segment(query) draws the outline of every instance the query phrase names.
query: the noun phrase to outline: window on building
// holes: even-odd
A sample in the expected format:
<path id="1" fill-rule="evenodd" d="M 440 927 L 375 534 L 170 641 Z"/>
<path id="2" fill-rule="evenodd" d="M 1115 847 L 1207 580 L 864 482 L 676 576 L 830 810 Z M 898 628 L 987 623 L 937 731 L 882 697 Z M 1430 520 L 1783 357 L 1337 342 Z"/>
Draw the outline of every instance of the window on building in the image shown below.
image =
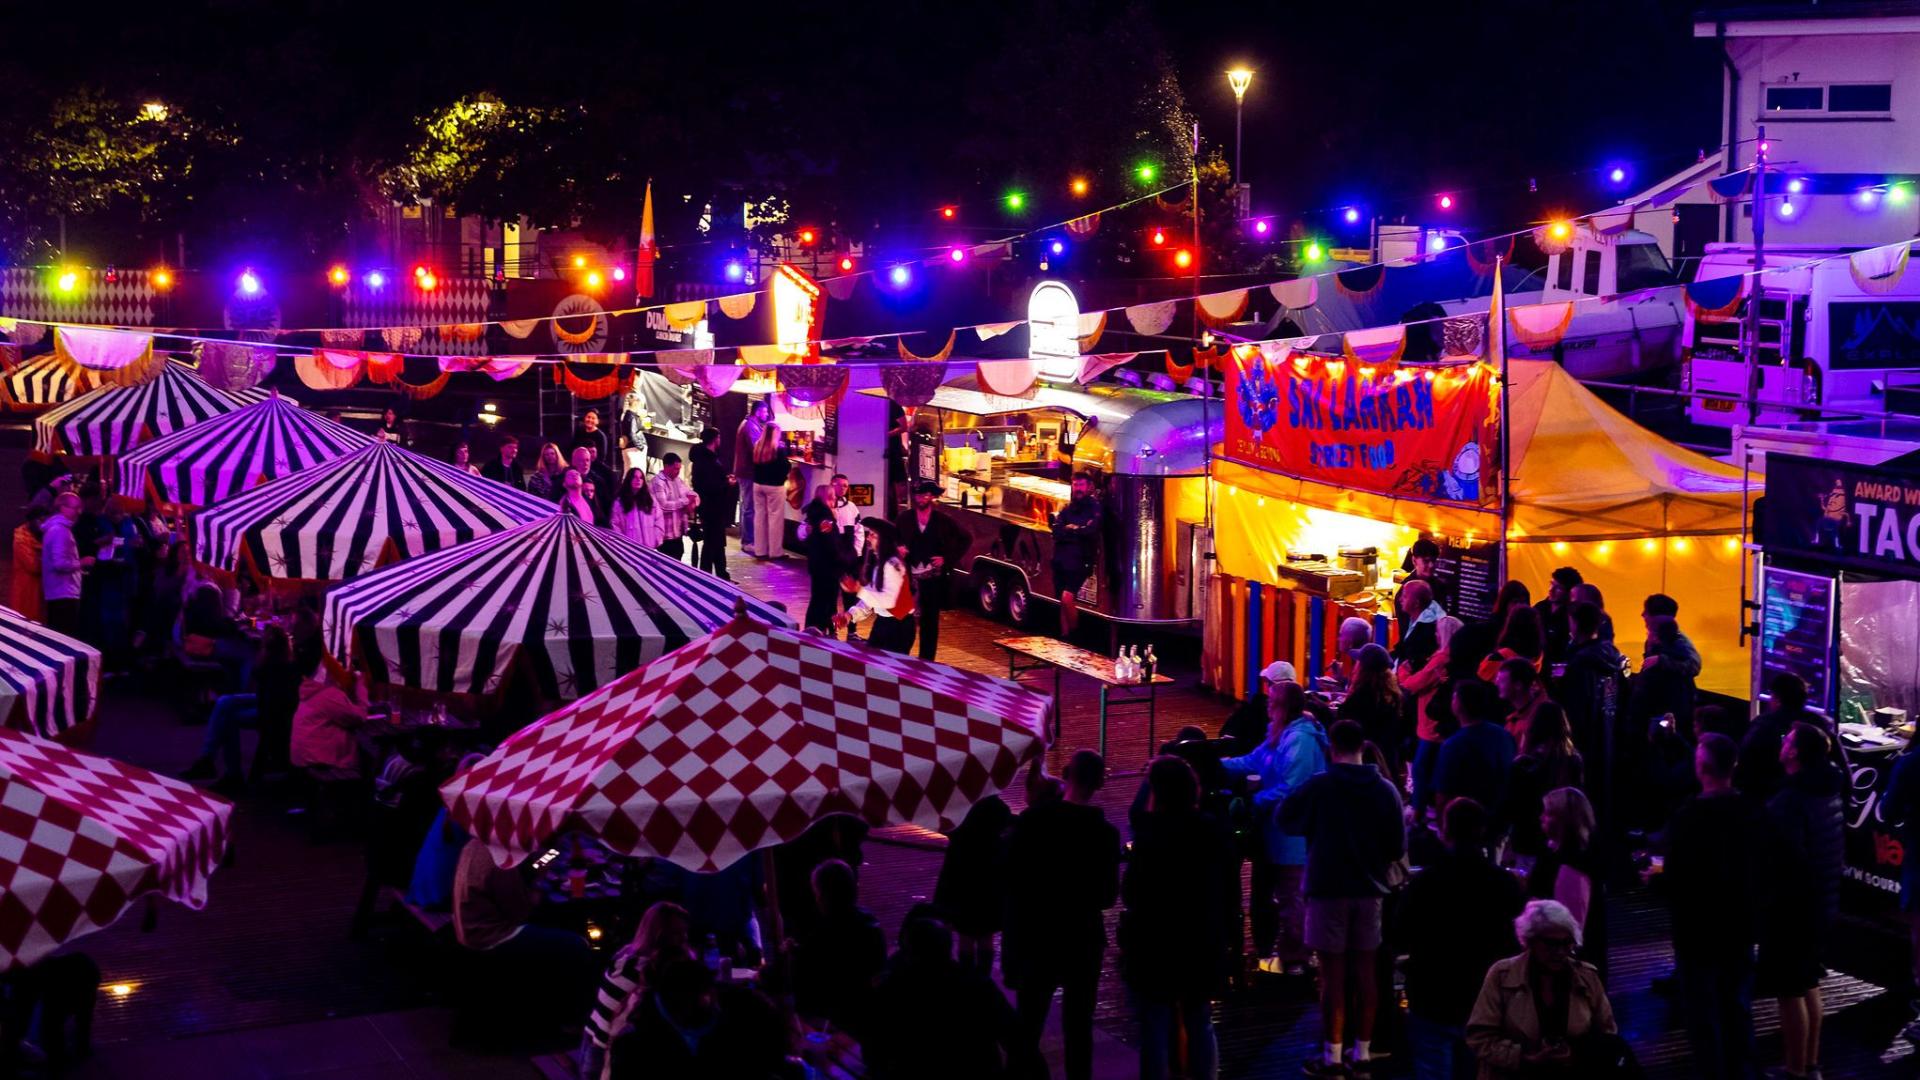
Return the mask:
<path id="1" fill-rule="evenodd" d="M 1556 287 L 1561 290 L 1572 290 L 1574 253 L 1570 250 L 1559 254 L 1558 259 L 1558 268 L 1556 278 Z"/>
<path id="2" fill-rule="evenodd" d="M 1827 87 L 1827 111 L 1833 113 L 1876 113 L 1883 114 L 1891 112 L 1891 85 L 1886 83 L 1872 84 L 1838 84 Z"/>
<path id="3" fill-rule="evenodd" d="M 1585 253 L 1582 275 L 1583 281 L 1581 291 L 1588 295 L 1599 295 L 1600 291 L 1601 258 L 1601 252 L 1597 250 L 1590 250 Z"/>
<path id="4" fill-rule="evenodd" d="M 1826 87 L 1818 85 L 1791 84 L 1765 87 L 1766 111 L 1771 112 L 1816 112 L 1823 110 Z"/>

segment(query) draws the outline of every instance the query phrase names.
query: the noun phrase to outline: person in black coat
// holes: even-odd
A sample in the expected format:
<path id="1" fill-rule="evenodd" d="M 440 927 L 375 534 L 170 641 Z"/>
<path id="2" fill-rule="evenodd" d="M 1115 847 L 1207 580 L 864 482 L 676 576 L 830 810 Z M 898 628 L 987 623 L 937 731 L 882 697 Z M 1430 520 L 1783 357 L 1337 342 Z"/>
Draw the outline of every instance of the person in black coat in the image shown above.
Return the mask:
<path id="1" fill-rule="evenodd" d="M 516 436 L 507 434 L 497 446 L 495 459 L 481 467 L 481 477 L 504 484 L 524 492 L 527 487 L 525 476 L 518 466 L 519 442 Z"/>
<path id="2" fill-rule="evenodd" d="M 713 974 L 701 961 L 680 958 L 663 965 L 630 1014 L 631 1027 L 610 1045 L 609 1068 L 613 1080 L 698 1080 L 713 1074 L 708 1070 L 716 1050 L 713 1035 L 720 1017 Z"/>
<path id="3" fill-rule="evenodd" d="M 813 499 L 802 510 L 804 537 L 802 544 L 808 568 L 809 596 L 802 627 L 819 630 L 830 637 L 834 635 L 834 616 L 841 610 L 841 581 L 849 569 L 833 511 L 830 504 L 830 488 L 826 485 L 817 485 Z"/>
<path id="4" fill-rule="evenodd" d="M 1539 616 L 1544 639 L 1543 663 L 1549 668 L 1565 662 L 1571 644 L 1568 618 L 1573 588 L 1583 583 L 1583 577 L 1577 569 L 1570 567 L 1561 567 L 1552 572 L 1547 596 L 1533 606 Z"/>
<path id="5" fill-rule="evenodd" d="M 691 485 L 698 498 L 697 512 L 701 536 L 701 547 L 696 563 L 697 568 L 710 572 L 724 580 L 731 580 L 726 565 L 725 541 L 727 528 L 733 518 L 738 489 L 718 451 L 719 431 L 707 426 L 700 433 L 700 442 L 690 452 L 692 475 Z"/>
<path id="6" fill-rule="evenodd" d="M 1107 942 L 1103 913 L 1119 899 L 1120 835 L 1093 800 L 1104 782 L 1104 762 L 1096 752 L 1079 750 L 1064 770 L 1065 798 L 1032 805 L 1016 819 L 1008 844 L 1006 879 L 1009 891 L 1002 966 L 1005 981 L 1015 990 L 1018 1011 L 1029 1046 L 1037 1047 L 1056 990 L 1062 991 L 1061 1019 L 1067 1080 L 1092 1080 L 1092 1014 Z"/>
<path id="7" fill-rule="evenodd" d="M 1224 991 L 1236 959 L 1240 934 L 1238 858 L 1226 827 L 1198 809 L 1199 782 L 1191 766 L 1178 756 L 1160 755 L 1148 767 L 1149 806 L 1136 828 L 1133 848 L 1120 889 L 1124 906 L 1118 933 L 1122 974 L 1132 995 L 1140 1025 L 1141 1078 L 1159 1080 L 1171 1075 L 1175 1025 L 1185 1031 L 1188 1056 L 1184 1076 L 1213 1076 L 1217 1067 L 1217 1048 L 1210 1016 L 1210 1002 Z"/>
<path id="8" fill-rule="evenodd" d="M 1757 992 L 1778 998 L 1786 1071 L 1789 1076 L 1805 1076 L 1819 1069 L 1819 1032 L 1823 1009 L 1819 983 L 1825 972 L 1828 946 L 1839 911 L 1839 897 L 1844 867 L 1845 808 L 1843 775 L 1829 762 L 1830 741 L 1820 725 L 1795 722 L 1777 754 L 1785 774 L 1784 786 L 1767 802 L 1767 813 L 1778 839 L 1773 900 L 1763 912 L 1755 980 Z"/>
<path id="9" fill-rule="evenodd" d="M 1054 515 L 1050 523 L 1053 545 L 1050 564 L 1055 596 L 1060 606 L 1060 633 L 1063 640 L 1070 640 L 1077 621 L 1077 593 L 1097 565 L 1102 527 L 1102 507 L 1093 489 L 1093 479 L 1082 472 L 1072 478 L 1070 502 Z"/>
<path id="10" fill-rule="evenodd" d="M 927 660 L 936 660 L 940 612 L 946 606 L 948 574 L 957 569 L 969 546 L 967 534 L 935 505 L 941 489 L 938 484 L 924 481 L 914 486 L 911 508 L 894 522 L 900 541 L 907 548 L 905 562 L 915 589 L 914 599 L 918 628 L 918 657 Z"/>
<path id="11" fill-rule="evenodd" d="M 1834 730 L 1826 718 L 1808 708 L 1806 684 L 1796 675 L 1784 673 L 1775 677 L 1769 687 L 1770 707 L 1754 719 L 1742 741 L 1740 759 L 1734 775 L 1735 785 L 1743 794 L 1762 803 L 1768 802 L 1784 783 L 1787 777 L 1780 758 L 1780 748 L 1794 726 L 1803 722 L 1812 724 L 1833 736 Z"/>
<path id="12" fill-rule="evenodd" d="M 1011 1080 L 1045 1074 L 1045 1066 L 1000 990 L 987 976 L 954 962 L 952 931 L 936 918 L 910 916 L 901 933 L 900 947 L 880 981 L 867 1020 L 855 1030 L 870 1080 Z"/>
<path id="13" fill-rule="evenodd" d="M 829 859 L 815 868 L 810 882 L 817 915 L 810 925 L 792 938 L 789 945 L 795 1009 L 802 1016 L 827 1019 L 837 1028 L 849 1028 L 868 1009 L 873 989 L 886 960 L 886 938 L 873 914 L 858 904 L 857 883 L 853 870 L 839 859 Z"/>
<path id="14" fill-rule="evenodd" d="M 994 952 L 993 937 L 1004 925 L 1006 892 L 1002 863 L 1007 836 L 1013 821 L 1012 811 L 998 795 L 991 795 L 975 803 L 950 835 L 933 894 L 933 903 L 949 923 L 957 937 L 960 964 L 984 974 L 991 974 Z"/>
<path id="15" fill-rule="evenodd" d="M 1406 995 L 1415 1073 L 1421 1076 L 1473 1076 L 1474 1058 L 1464 1041 L 1465 1025 L 1477 999 L 1487 968 L 1513 953 L 1513 922 L 1526 902 L 1523 888 L 1513 875 L 1493 864 L 1485 852 L 1489 815 L 1477 802 L 1463 797 L 1448 804 L 1441 822 L 1447 850 L 1413 877 L 1396 912 L 1391 938 L 1406 954 Z"/>
<path id="16" fill-rule="evenodd" d="M 1434 596 L 1430 585 L 1422 579 L 1411 579 L 1402 585 L 1396 597 L 1396 606 L 1402 618 L 1403 632 L 1391 655 L 1396 662 L 1418 672 L 1439 649 L 1436 622 L 1445 614 L 1444 610 L 1428 611 L 1435 608 Z"/>
<path id="17" fill-rule="evenodd" d="M 1617 745 L 1617 722 L 1627 708 L 1623 657 L 1613 644 L 1599 635 L 1602 611 L 1589 603 L 1572 604 L 1567 620 L 1571 636 L 1564 672 L 1553 689 L 1553 697 L 1564 708 L 1575 745 L 1585 765 L 1588 795 L 1593 800 L 1603 838 L 1612 836 L 1616 809 L 1615 791 L 1617 760 L 1623 751 Z"/>

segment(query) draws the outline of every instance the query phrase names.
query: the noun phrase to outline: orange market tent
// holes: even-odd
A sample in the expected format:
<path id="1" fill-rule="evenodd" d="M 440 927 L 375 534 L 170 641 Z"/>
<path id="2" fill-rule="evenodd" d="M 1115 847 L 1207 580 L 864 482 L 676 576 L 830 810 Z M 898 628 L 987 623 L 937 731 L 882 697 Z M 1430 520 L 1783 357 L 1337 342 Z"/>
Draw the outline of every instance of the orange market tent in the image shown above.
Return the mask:
<path id="1" fill-rule="evenodd" d="M 1508 531 L 1508 575 L 1529 584 L 1540 596 L 1554 567 L 1573 566 L 1601 590 L 1614 617 L 1622 650 L 1638 663 L 1641 635 L 1636 615 L 1645 595 L 1662 591 L 1679 601 L 1682 626 L 1704 656 L 1701 688 L 1744 699 L 1750 691 L 1749 660 L 1739 634 L 1746 486 L 1759 490 L 1760 477 L 1679 447 L 1622 416 L 1551 361 L 1511 362 L 1512 518 Z M 1337 535 L 1342 543 L 1379 544 L 1383 550 L 1402 551 L 1420 532 L 1475 540 L 1500 535 L 1498 513 L 1431 504 L 1324 485 L 1216 459 L 1216 552 L 1221 573 L 1255 582 L 1278 583 L 1274 569 L 1309 529 Z"/>

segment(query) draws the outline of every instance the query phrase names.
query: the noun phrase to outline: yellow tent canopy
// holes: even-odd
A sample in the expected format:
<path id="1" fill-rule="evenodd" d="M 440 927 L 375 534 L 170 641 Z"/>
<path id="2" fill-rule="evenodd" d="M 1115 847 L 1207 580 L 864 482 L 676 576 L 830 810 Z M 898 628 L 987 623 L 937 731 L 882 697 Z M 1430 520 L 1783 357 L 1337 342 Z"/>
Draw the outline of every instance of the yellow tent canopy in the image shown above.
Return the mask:
<path id="1" fill-rule="evenodd" d="M 1746 483 L 1760 488 L 1761 478 L 1672 444 L 1617 412 L 1550 361 L 1511 361 L 1512 519 L 1508 530 L 1510 574 L 1542 593 L 1553 567 L 1573 565 L 1608 598 L 1623 651 L 1637 661 L 1640 636 L 1633 616 L 1646 593 L 1666 592 L 1681 603 L 1683 625 L 1703 654 L 1702 688 L 1742 698 L 1750 691 L 1748 665 L 1738 632 L 1742 614 L 1737 603 L 1745 560 L 1741 548 Z M 1440 506 L 1315 483 L 1215 459 L 1217 564 L 1229 576 L 1276 584 L 1276 568 L 1291 547 L 1376 544 L 1389 551 L 1403 548 L 1419 533 L 1479 540 L 1500 535 L 1498 512 Z"/>

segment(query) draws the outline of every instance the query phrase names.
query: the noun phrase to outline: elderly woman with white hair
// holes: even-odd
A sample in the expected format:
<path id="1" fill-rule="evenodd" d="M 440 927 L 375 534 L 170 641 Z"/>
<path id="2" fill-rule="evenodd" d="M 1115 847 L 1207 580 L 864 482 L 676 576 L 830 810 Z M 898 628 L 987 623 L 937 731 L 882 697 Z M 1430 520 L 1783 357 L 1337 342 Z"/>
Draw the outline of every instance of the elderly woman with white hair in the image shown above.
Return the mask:
<path id="1" fill-rule="evenodd" d="M 1565 905 L 1552 900 L 1532 900 L 1515 921 L 1515 931 L 1524 952 L 1490 967 L 1466 1027 L 1464 1038 L 1478 1059 L 1480 1080 L 1582 1073 L 1614 1063 L 1625 1051 L 1603 983 L 1594 968 L 1573 956 L 1581 940 L 1580 926 Z"/>

